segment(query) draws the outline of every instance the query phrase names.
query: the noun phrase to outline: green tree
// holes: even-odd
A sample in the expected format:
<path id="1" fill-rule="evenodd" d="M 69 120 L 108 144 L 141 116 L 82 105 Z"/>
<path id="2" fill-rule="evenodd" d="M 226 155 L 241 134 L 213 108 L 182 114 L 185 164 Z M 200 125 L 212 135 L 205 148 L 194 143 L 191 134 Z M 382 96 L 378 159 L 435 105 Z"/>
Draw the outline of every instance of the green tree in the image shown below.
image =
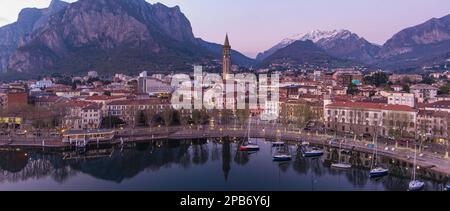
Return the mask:
<path id="1" fill-rule="evenodd" d="M 118 117 L 114 116 L 107 116 L 103 118 L 102 117 L 101 128 L 107 128 L 109 129 L 116 128 L 118 127 L 126 124 L 125 121 L 124 121 Z"/>
<path id="2" fill-rule="evenodd" d="M 384 90 L 385 91 L 394 91 L 394 90 L 391 86 L 387 85 L 385 85 Z"/>
<path id="3" fill-rule="evenodd" d="M 382 72 L 377 72 L 373 74 L 365 77 L 364 79 L 365 83 L 369 85 L 373 85 L 377 87 L 388 84 L 389 78 L 386 73 Z"/>
<path id="4" fill-rule="evenodd" d="M 427 76 L 420 82 L 424 84 L 429 84 L 430 85 L 434 83 L 435 83 L 435 81 L 433 77 Z"/>
<path id="5" fill-rule="evenodd" d="M 445 85 L 440 87 L 438 91 L 438 94 L 450 94 L 450 83 L 449 83 Z"/>
<path id="6" fill-rule="evenodd" d="M 111 96 L 112 95 L 111 91 L 105 91 L 103 94 L 107 96 Z"/>
<path id="7" fill-rule="evenodd" d="M 354 83 L 350 83 L 348 86 L 347 93 L 349 95 L 353 95 L 357 94 L 358 90 L 358 88 Z"/>
<path id="8" fill-rule="evenodd" d="M 402 85 L 402 87 L 403 91 L 409 93 L 410 91 L 410 86 L 409 85 L 405 83 L 405 84 Z"/>

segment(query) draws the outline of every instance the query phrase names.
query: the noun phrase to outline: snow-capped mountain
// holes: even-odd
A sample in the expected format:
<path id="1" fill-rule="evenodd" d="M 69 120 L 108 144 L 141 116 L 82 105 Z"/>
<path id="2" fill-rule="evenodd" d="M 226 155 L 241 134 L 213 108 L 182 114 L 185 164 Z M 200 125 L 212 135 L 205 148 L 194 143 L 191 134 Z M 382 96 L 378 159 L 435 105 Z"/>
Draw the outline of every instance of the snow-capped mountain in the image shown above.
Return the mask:
<path id="1" fill-rule="evenodd" d="M 279 43 L 285 45 L 287 45 L 286 46 L 296 41 L 303 41 L 310 40 L 315 43 L 316 43 L 323 39 L 327 39 L 338 36 L 340 34 L 345 32 L 347 30 L 337 30 L 327 31 L 316 30 L 306 33 L 297 34 L 290 37 L 286 38 Z"/>
<path id="2" fill-rule="evenodd" d="M 338 30 L 326 31 L 316 30 L 311 32 L 302 34 L 298 34 L 284 39 L 279 43 L 270 49 L 262 53 L 258 54 L 257 60 L 263 60 L 271 55 L 277 51 L 288 46 L 296 41 L 303 41 L 310 40 L 316 44 L 330 54 L 336 57 L 358 61 L 367 62 L 371 62 L 373 58 L 378 52 L 380 47 L 376 45 L 369 42 L 363 38 L 359 37 L 358 35 L 347 30 Z"/>

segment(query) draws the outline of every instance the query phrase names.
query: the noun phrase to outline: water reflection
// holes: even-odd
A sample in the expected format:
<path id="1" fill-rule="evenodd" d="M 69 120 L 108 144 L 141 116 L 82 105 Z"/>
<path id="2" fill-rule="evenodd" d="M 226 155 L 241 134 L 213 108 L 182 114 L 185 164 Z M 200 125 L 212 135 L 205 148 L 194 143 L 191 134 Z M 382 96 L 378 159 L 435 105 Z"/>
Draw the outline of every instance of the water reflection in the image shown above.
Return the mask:
<path id="1" fill-rule="evenodd" d="M 152 173 L 163 172 L 173 172 L 175 179 L 186 181 L 184 188 L 189 190 L 198 188 L 203 190 L 211 186 L 219 190 L 239 190 L 241 184 L 251 181 L 254 187 L 247 187 L 251 190 L 311 190 L 405 190 L 410 177 L 411 167 L 405 163 L 382 157 L 376 158 L 379 163 L 390 169 L 390 176 L 378 179 L 370 179 L 367 174 L 373 159 L 372 154 L 352 151 L 342 153 L 342 161 L 351 163 L 355 168 L 344 171 L 330 168 L 331 163 L 337 161 L 339 156 L 339 149 L 321 146 L 327 153 L 321 158 L 304 158 L 295 146 L 290 146 L 293 154 L 293 160 L 289 162 L 279 163 L 272 162 L 271 153 L 271 145 L 267 143 L 261 143 L 261 151 L 254 154 L 238 151 L 239 140 L 225 138 L 216 140 L 201 139 L 177 141 L 170 140 L 139 143 L 124 149 L 110 147 L 90 149 L 84 152 L 4 151 L 0 151 L 0 185 L 5 184 L 11 185 L 33 179 L 38 187 L 40 181 L 48 177 L 62 186 L 84 175 L 88 175 L 100 181 L 110 181 L 117 185 L 111 185 L 111 189 L 124 189 L 124 181 L 130 181 L 138 183 L 144 183 L 152 179 L 163 179 Z M 421 168 L 422 179 L 428 179 L 427 185 L 429 190 L 439 190 L 443 187 L 445 175 L 438 175 Z M 195 177 L 176 178 L 177 174 L 187 173 L 194 175 L 200 175 L 211 182 L 201 184 Z M 175 186 L 161 184 L 160 190 L 175 190 Z M 220 171 L 220 178 L 214 176 L 216 171 Z M 147 181 L 141 181 L 139 176 L 143 176 Z M 252 178 L 246 177 L 252 174 L 256 175 Z M 79 185 L 83 186 L 82 180 Z"/>

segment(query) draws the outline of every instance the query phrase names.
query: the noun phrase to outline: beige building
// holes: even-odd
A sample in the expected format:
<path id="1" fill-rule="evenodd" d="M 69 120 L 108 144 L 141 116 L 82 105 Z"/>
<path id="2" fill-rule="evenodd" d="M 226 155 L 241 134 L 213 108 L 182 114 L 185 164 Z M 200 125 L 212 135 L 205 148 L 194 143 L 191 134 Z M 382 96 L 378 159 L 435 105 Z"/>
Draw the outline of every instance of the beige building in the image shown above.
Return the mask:
<path id="1" fill-rule="evenodd" d="M 450 134 L 450 113 L 443 111 L 438 111 L 420 110 L 418 114 L 418 132 L 422 133 L 428 137 L 431 138 L 448 138 Z"/>
<path id="2" fill-rule="evenodd" d="M 115 116 L 123 120 L 127 123 L 131 125 L 136 125 L 136 118 L 139 113 L 138 112 L 147 110 L 151 109 L 158 113 L 164 111 L 164 109 L 172 107 L 169 101 L 164 99 L 155 98 L 155 99 L 131 100 L 114 101 L 106 105 L 105 115 L 110 116 Z"/>
<path id="3" fill-rule="evenodd" d="M 325 126 L 330 129 L 340 132 L 353 132 L 359 135 L 369 134 L 374 137 L 377 134 L 383 136 L 389 136 L 389 131 L 392 129 L 397 129 L 401 130 L 406 134 L 408 133 L 413 134 L 415 130 L 416 114 L 416 110 L 408 106 L 402 105 L 393 105 L 373 103 L 355 102 L 336 102 L 329 104 L 324 107 Z"/>

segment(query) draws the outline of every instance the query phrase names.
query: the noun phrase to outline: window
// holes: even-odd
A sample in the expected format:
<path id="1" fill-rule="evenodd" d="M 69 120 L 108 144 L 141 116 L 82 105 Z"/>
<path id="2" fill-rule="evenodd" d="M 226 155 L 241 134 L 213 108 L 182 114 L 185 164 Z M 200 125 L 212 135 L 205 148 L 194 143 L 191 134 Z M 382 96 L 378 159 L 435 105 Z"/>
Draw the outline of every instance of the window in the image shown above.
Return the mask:
<path id="1" fill-rule="evenodd" d="M 374 118 L 378 118 L 378 114 L 376 112 L 374 115 Z"/>
<path id="2" fill-rule="evenodd" d="M 365 113 L 365 117 L 368 118 L 369 118 L 369 113 Z"/>

